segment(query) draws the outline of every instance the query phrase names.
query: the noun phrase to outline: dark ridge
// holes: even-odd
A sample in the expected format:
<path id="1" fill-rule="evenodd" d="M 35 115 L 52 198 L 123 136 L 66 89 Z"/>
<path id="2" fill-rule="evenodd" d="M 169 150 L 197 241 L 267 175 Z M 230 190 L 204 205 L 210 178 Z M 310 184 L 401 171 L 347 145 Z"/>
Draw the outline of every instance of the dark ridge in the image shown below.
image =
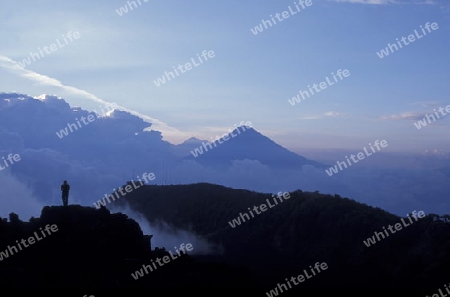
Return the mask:
<path id="1" fill-rule="evenodd" d="M 437 290 L 449 282 L 446 271 L 450 263 L 448 251 L 450 244 L 450 220 L 448 215 L 441 216 L 423 213 L 423 217 L 394 233 L 368 247 L 362 242 L 387 228 L 405 220 L 408 224 L 407 214 L 416 211 L 416 216 L 420 209 L 406 211 L 403 217 L 336 195 L 325 195 L 318 192 L 305 192 L 298 190 L 290 193 L 290 198 L 267 210 L 233 227 L 228 223 L 255 206 L 260 205 L 273 198 L 270 194 L 230 188 L 204 183 L 197 184 L 166 186 L 148 185 L 113 203 L 124 205 L 128 203 L 132 209 L 141 213 L 152 223 L 165 222 L 178 229 L 187 229 L 221 247 L 223 260 L 230 265 L 240 265 L 251 272 L 254 282 L 264 289 L 273 288 L 287 277 L 297 275 L 316 262 L 326 262 L 330 268 L 327 272 L 302 284 L 302 288 L 369 288 L 432 289 Z"/>
<path id="2" fill-rule="evenodd" d="M 235 287 L 246 288 L 253 286 L 248 277 L 242 272 L 220 263 L 209 263 L 195 259 L 187 253 L 180 252 L 180 256 L 135 280 L 131 274 L 149 264 L 158 257 L 171 256 L 165 249 L 151 248 L 151 235 L 144 235 L 139 226 L 135 221 L 120 213 L 112 213 L 104 207 L 98 209 L 76 205 L 70 205 L 66 207 L 60 206 L 43 207 L 40 218 L 31 218 L 29 222 L 24 222 L 13 212 L 8 219 L 0 219 L 0 252 L 4 252 L 10 247 L 14 253 L 0 261 L 0 282 L 3 289 L 83 289 L 87 290 L 110 289 L 174 289 Z M 22 244 L 20 251 L 16 239 L 20 243 L 23 238 L 27 247 Z M 35 237 L 35 243 L 27 244 L 29 237 Z M 51 225 L 57 225 L 57 231 L 52 233 Z M 44 233 L 47 225 L 50 233 Z M 16 246 L 16 253 L 12 246 Z"/>
<path id="3" fill-rule="evenodd" d="M 225 289 L 252 289 L 256 296 L 266 296 L 265 293 L 286 282 L 286 278 L 296 277 L 318 262 L 327 264 L 328 269 L 296 286 L 282 296 L 292 296 L 296 290 L 323 289 L 361 289 L 365 290 L 384 289 L 421 290 L 431 294 L 448 283 L 450 232 L 449 216 L 427 215 L 397 233 L 389 236 L 367 248 L 362 242 L 386 226 L 401 222 L 402 217 L 339 196 L 299 191 L 289 192 L 289 198 L 233 228 L 227 223 L 249 208 L 266 202 L 272 195 L 208 184 L 166 186 L 144 186 L 111 203 L 122 205 L 129 203 L 131 208 L 140 212 L 152 223 L 164 221 L 178 229 L 185 229 L 220 247 L 221 253 L 202 256 L 185 253 L 152 271 L 141 270 L 145 265 L 171 255 L 169 251 L 151 246 L 152 235 L 144 235 L 138 223 L 121 213 L 112 213 L 104 207 L 97 209 L 77 205 L 44 207 L 39 218 L 31 218 L 29 222 L 24 222 L 13 212 L 8 219 L 0 219 L 0 280 L 4 289 L 47 289 L 84 290 L 76 297 L 90 293 L 96 297 L 104 295 L 90 292 L 106 289 L 128 289 L 123 294 L 135 296 L 129 289 L 155 290 L 180 289 L 183 294 L 195 290 L 214 292 Z M 34 244 L 5 257 L 5 253 L 19 240 L 40 237 Z M 133 276 L 139 269 L 142 275 L 136 280 Z M 52 233 L 54 224 L 58 229 Z"/>

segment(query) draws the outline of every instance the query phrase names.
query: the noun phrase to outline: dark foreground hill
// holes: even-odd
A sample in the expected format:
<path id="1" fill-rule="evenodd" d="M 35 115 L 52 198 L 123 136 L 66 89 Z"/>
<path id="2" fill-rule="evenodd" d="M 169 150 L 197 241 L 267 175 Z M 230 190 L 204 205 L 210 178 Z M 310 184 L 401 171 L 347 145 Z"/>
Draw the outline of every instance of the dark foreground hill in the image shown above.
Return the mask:
<path id="1" fill-rule="evenodd" d="M 247 289 L 245 296 L 278 296 L 283 291 L 283 296 L 297 296 L 299 292 L 294 289 L 364 289 L 352 293 L 360 295 L 376 289 L 403 289 L 399 293 L 411 296 L 424 296 L 434 294 L 448 284 L 450 229 L 447 216 L 427 215 L 406 226 L 401 230 L 367 246 L 364 242 L 377 231 L 383 232 L 383 228 L 408 220 L 345 198 L 298 191 L 289 194 L 289 198 L 271 207 L 249 219 L 231 226 L 229 222 L 256 205 L 266 204 L 271 195 L 207 184 L 181 186 L 147 186 L 139 188 L 113 203 L 122 204 L 130 201 L 132 208 L 140 210 L 153 223 L 165 221 L 180 229 L 188 229 L 221 247 L 221 255 L 198 256 L 182 253 L 175 259 L 165 249 L 151 248 L 151 236 L 145 236 L 135 221 L 120 213 L 112 213 L 104 207 L 97 209 L 75 205 L 44 207 L 40 217 L 23 223 L 14 213 L 8 219 L 0 219 L 0 285 L 2 293 L 17 289 L 60 289 L 62 296 L 110 296 L 104 289 L 114 289 L 126 296 L 161 295 L 160 290 L 178 289 L 177 293 L 188 294 L 195 289 L 197 295 L 211 295 L 226 289 L 234 290 L 230 294 Z M 142 268 L 164 258 L 168 258 L 168 263 L 146 272 Z M 325 268 L 313 275 L 312 268 L 317 264 Z M 305 291 L 308 296 L 317 292 Z M 290 280 L 297 278 L 297 284 Z"/>
<path id="2" fill-rule="evenodd" d="M 22 222 L 17 215 L 11 214 L 9 219 L 0 219 L 0 292 L 16 289 L 65 289 L 66 293 L 59 296 L 68 296 L 67 292 L 78 289 L 83 289 L 83 294 L 74 295 L 79 297 L 104 289 L 146 289 L 157 290 L 161 289 L 220 288 L 251 288 L 252 284 L 249 277 L 243 272 L 228 266 L 218 263 L 211 264 L 196 260 L 187 253 L 180 252 L 179 256 L 175 254 L 168 263 L 161 262 L 162 266 L 157 264 L 157 268 L 136 279 L 131 274 L 149 264 L 171 254 L 162 249 L 151 249 L 150 243 L 151 237 L 143 234 L 138 224 L 122 213 L 112 214 L 105 208 L 98 209 L 74 205 L 68 207 L 56 206 L 43 208 L 40 218 L 33 218 L 28 222 Z M 125 296 L 135 296 L 136 294 L 128 292 Z"/>
<path id="3" fill-rule="evenodd" d="M 286 279 L 297 275 L 317 262 L 327 262 L 329 269 L 297 286 L 303 288 L 355 288 L 374 289 L 378 288 L 427 289 L 432 293 L 450 282 L 448 270 L 450 266 L 450 225 L 447 221 L 448 217 L 422 213 L 418 218 L 419 209 L 405 210 L 405 217 L 400 217 L 387 212 L 346 198 L 299 191 L 289 193 L 290 197 L 258 214 L 254 210 L 252 218 L 248 210 L 267 203 L 267 199 L 275 199 L 271 195 L 207 184 L 160 186 L 145 186 L 114 202 L 118 204 L 129 204 L 131 208 L 141 213 L 153 224 L 163 221 L 177 228 L 188 229 L 222 248 L 223 252 L 221 256 L 228 265 L 240 265 L 243 269 L 251 271 L 252 281 L 266 289 L 274 288 Z M 406 215 L 415 211 L 416 218 L 411 222 Z M 385 232 L 385 238 L 378 234 L 379 240 L 374 236 L 374 232 Z M 399 230 L 389 231 L 389 224 L 393 229 L 396 223 Z M 241 217 L 240 224 L 232 220 Z M 368 237 L 375 241 L 371 244 L 367 242 Z M 246 218 L 244 212 L 251 218 Z"/>

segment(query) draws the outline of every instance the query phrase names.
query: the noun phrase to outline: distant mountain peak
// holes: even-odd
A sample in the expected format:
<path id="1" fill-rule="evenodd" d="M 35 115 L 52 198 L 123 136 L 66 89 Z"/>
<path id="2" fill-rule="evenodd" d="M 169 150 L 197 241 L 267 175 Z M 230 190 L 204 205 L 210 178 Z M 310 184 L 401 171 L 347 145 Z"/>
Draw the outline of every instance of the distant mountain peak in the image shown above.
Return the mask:
<path id="1" fill-rule="evenodd" d="M 229 132 L 225 138 L 221 138 L 207 144 L 201 143 L 197 145 L 197 155 L 194 154 L 187 156 L 186 159 L 194 159 L 200 163 L 207 166 L 230 166 L 234 160 L 257 160 L 262 164 L 274 168 L 300 168 L 304 165 L 309 165 L 320 168 L 324 167 L 324 165 L 312 160 L 307 159 L 285 148 L 252 127 L 244 126 L 240 126 Z"/>
<path id="2" fill-rule="evenodd" d="M 184 143 L 200 142 L 202 141 L 202 140 L 195 137 L 192 137 L 188 139 L 183 142 Z"/>

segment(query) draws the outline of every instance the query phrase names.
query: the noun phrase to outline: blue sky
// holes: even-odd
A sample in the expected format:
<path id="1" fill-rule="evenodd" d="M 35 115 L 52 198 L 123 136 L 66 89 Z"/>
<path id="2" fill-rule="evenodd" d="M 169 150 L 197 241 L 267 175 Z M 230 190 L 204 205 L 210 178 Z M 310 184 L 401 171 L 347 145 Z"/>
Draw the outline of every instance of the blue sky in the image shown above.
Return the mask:
<path id="1" fill-rule="evenodd" d="M 344 1 L 312 0 L 312 5 L 256 35 L 250 30 L 272 15 L 294 8 L 294 1 L 205 1 L 148 1 L 120 16 L 116 11 L 128 3 L 122 0 L 65 2 L 48 0 L 39 2 L 27 1 L 2 3 L 0 13 L 2 42 L 0 46 L 0 92 L 18 92 L 35 96 L 45 93 L 61 96 L 71 104 L 91 110 L 98 109 L 103 102 L 114 102 L 155 122 L 154 128 L 162 131 L 165 139 L 176 144 L 192 136 L 204 139 L 220 135 L 242 121 L 250 121 L 257 130 L 289 149 L 349 149 L 358 151 L 377 139 L 385 139 L 389 144 L 385 152 L 421 152 L 428 149 L 448 150 L 450 146 L 449 115 L 419 130 L 413 123 L 435 108 L 449 106 L 448 87 L 450 5 L 444 0 L 423 1 L 357 0 Z M 292 107 L 287 101 L 309 86 L 324 81 L 339 69 L 347 69 L 351 75 Z M 428 22 L 436 22 L 439 28 L 380 60 L 376 53 L 397 39 L 412 34 Z M 215 57 L 158 87 L 152 82 L 174 67 L 188 62 L 204 51 L 214 51 Z M 79 33 L 80 37 L 35 61 L 22 70 L 18 63 L 40 48 L 61 41 L 70 31 Z"/>

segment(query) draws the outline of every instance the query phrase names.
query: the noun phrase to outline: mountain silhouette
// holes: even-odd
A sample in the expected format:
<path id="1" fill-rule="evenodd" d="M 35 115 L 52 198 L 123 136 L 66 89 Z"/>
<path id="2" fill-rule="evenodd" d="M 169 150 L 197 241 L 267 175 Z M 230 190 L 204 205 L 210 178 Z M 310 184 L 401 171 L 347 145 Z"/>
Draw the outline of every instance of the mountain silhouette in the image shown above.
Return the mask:
<path id="1" fill-rule="evenodd" d="M 307 159 L 294 153 L 283 147 L 254 129 L 255 128 L 247 128 L 243 129 L 238 127 L 231 132 L 234 136 L 229 136 L 229 140 L 214 141 L 211 146 L 201 144 L 197 147 L 202 149 L 203 152 L 196 157 L 193 154 L 184 158 L 188 160 L 195 160 L 206 166 L 217 167 L 226 167 L 231 165 L 233 160 L 255 160 L 266 166 L 275 169 L 289 169 L 296 168 L 300 170 L 302 166 L 307 165 L 313 166 L 317 168 L 325 168 L 325 165 L 315 161 Z"/>

